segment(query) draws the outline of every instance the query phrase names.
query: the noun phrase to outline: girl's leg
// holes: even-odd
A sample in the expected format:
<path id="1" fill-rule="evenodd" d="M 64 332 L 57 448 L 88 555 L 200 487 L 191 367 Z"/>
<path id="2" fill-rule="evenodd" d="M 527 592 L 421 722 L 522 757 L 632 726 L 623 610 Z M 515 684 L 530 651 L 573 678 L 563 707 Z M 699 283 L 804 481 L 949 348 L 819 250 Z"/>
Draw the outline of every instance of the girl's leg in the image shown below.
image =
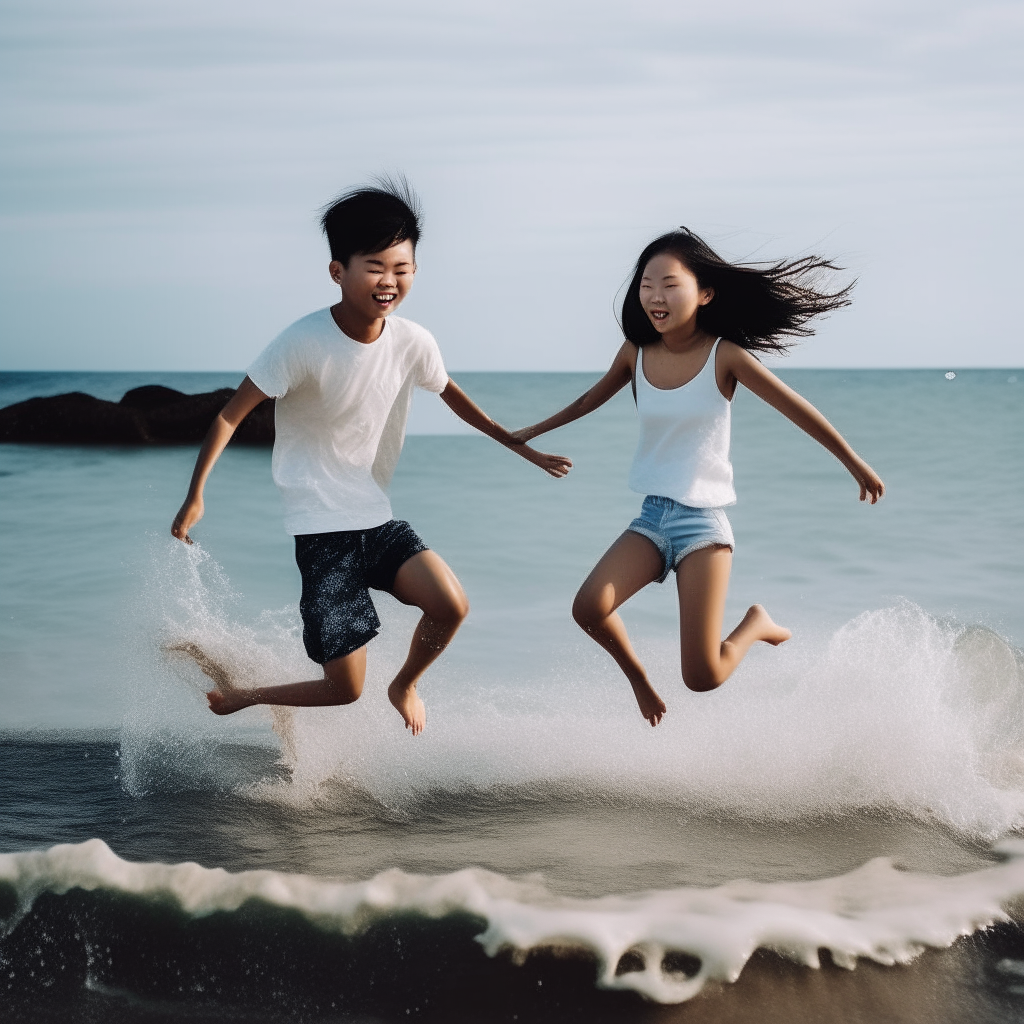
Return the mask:
<path id="1" fill-rule="evenodd" d="M 575 621 L 609 653 L 627 677 L 632 687 L 643 717 L 656 727 L 666 711 L 666 705 L 651 685 L 644 668 L 634 652 L 622 621 L 616 612 L 617 608 L 645 586 L 661 576 L 663 565 L 661 554 L 652 541 L 628 530 L 607 551 L 582 586 L 575 599 L 572 611 Z"/>
<path id="2" fill-rule="evenodd" d="M 776 646 L 791 637 L 791 631 L 775 624 L 761 605 L 752 605 L 740 623 L 725 640 L 721 640 L 722 625 L 732 557 L 732 551 L 723 545 L 698 550 L 685 557 L 676 570 L 680 612 L 681 666 L 683 681 L 689 689 L 701 692 L 715 689 L 726 680 L 755 642 L 762 640 Z"/>
<path id="3" fill-rule="evenodd" d="M 402 716 L 407 727 L 417 736 L 425 727 L 425 709 L 416 689 L 417 683 L 426 669 L 446 648 L 468 613 L 469 605 L 465 593 L 453 572 L 435 552 L 427 550 L 412 556 L 401 566 L 395 578 L 392 593 L 402 603 L 419 607 L 423 613 L 414 633 L 407 658 L 388 690 L 389 699 Z"/>

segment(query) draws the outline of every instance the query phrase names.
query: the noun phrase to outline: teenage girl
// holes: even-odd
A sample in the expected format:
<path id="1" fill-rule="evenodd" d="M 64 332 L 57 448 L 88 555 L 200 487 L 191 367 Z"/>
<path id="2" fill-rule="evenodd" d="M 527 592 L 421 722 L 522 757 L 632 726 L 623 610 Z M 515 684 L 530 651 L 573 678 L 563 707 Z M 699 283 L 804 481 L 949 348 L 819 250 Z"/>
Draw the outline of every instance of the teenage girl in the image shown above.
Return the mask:
<path id="1" fill-rule="evenodd" d="M 723 642 L 721 629 L 735 539 L 723 507 L 736 502 L 729 456 L 731 399 L 739 382 L 787 417 L 837 457 L 859 484 L 861 501 L 874 503 L 884 495 L 884 484 L 819 411 L 764 367 L 753 352 L 785 352 L 792 343 L 787 336 L 811 335 L 810 320 L 849 304 L 850 286 L 832 294 L 813 288 L 814 274 L 838 268 L 816 256 L 764 266 L 731 265 L 684 227 L 650 243 L 641 253 L 622 306 L 621 327 L 626 339 L 605 376 L 589 391 L 557 414 L 513 435 L 523 443 L 592 412 L 631 382 L 640 422 L 640 436 L 629 480 L 630 489 L 645 495 L 641 513 L 600 560 L 575 597 L 574 620 L 610 654 L 628 678 L 643 716 L 655 727 L 667 710 L 633 650 L 617 608 L 650 582 L 663 582 L 675 569 L 680 609 L 682 678 L 691 691 L 710 691 L 724 683 L 756 640 L 778 645 L 791 637 L 791 631 L 776 624 L 761 605 L 753 605 Z"/>

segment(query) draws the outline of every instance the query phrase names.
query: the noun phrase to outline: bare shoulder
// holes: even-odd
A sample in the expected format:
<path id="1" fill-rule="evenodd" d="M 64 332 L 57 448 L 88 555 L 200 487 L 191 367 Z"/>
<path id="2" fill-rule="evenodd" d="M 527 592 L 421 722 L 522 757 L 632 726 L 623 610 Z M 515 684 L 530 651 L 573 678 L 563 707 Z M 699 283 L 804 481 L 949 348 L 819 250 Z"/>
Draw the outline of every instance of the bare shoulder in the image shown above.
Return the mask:
<path id="1" fill-rule="evenodd" d="M 620 348 L 613 359 L 609 369 L 587 394 L 592 398 L 597 400 L 598 405 L 606 401 L 632 380 L 636 362 L 637 347 L 627 340 Z"/>
<path id="2" fill-rule="evenodd" d="M 777 381 L 778 379 L 760 360 L 753 352 L 731 341 L 723 339 L 720 343 L 717 364 L 719 371 L 723 370 L 730 374 L 742 383 L 749 386 L 750 380 L 770 380 Z"/>
<path id="3" fill-rule="evenodd" d="M 718 352 L 716 362 L 729 368 L 748 366 L 754 364 L 758 366 L 762 365 L 750 351 L 724 337 L 719 343 Z"/>
<path id="4" fill-rule="evenodd" d="M 619 367 L 628 369 L 630 376 L 634 375 L 639 350 L 639 346 L 627 339 L 623 343 L 613 361 L 612 369 Z"/>
<path id="5" fill-rule="evenodd" d="M 741 380 L 746 366 L 745 359 L 749 358 L 749 353 L 740 346 L 724 338 L 718 342 L 718 346 L 715 352 L 715 375 L 718 388 L 723 397 L 730 401 L 734 396 L 737 382 Z"/>
<path id="6" fill-rule="evenodd" d="M 720 343 L 716 363 L 716 375 L 720 389 L 725 397 L 731 398 L 735 391 L 736 384 L 740 383 L 759 396 L 766 399 L 769 393 L 787 389 L 782 381 L 749 350 L 731 341 L 723 339 Z"/>

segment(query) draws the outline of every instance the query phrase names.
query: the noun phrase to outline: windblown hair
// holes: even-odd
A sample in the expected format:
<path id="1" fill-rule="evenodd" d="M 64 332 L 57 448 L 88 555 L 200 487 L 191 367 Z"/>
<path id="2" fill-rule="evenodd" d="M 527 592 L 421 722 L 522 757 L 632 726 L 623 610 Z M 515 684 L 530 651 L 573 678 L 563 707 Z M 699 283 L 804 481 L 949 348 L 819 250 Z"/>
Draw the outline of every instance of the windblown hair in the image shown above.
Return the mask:
<path id="1" fill-rule="evenodd" d="M 418 199 L 403 175 L 393 178 L 383 176 L 374 180 L 374 184 L 349 191 L 339 196 L 322 210 L 320 223 L 329 245 L 332 258 L 347 266 L 352 255 L 377 253 L 407 240 L 412 242 L 414 250 L 419 240 L 421 215 Z"/>
<path id="2" fill-rule="evenodd" d="M 721 257 L 703 240 L 684 226 L 651 242 L 640 255 L 622 304 L 620 326 L 627 339 L 640 346 L 656 342 L 660 336 L 640 303 L 640 283 L 649 260 L 665 252 L 674 255 L 693 273 L 701 287 L 715 289 L 712 300 L 697 311 L 697 326 L 751 351 L 785 353 L 795 342 L 787 338 L 813 335 L 810 320 L 851 304 L 849 296 L 855 281 L 834 293 L 815 287 L 825 275 L 842 269 L 822 257 L 808 256 L 792 261 L 757 264 L 732 264 Z"/>

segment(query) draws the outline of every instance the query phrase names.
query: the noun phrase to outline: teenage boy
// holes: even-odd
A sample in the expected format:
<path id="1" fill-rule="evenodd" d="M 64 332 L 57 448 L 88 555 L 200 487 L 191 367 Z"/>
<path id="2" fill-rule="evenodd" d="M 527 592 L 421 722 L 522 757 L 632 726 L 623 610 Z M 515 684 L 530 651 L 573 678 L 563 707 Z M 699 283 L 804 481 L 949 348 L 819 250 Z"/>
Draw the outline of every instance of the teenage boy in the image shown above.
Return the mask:
<path id="1" fill-rule="evenodd" d="M 341 302 L 302 318 L 279 335 L 251 365 L 242 384 L 212 424 L 199 453 L 186 500 L 174 520 L 171 534 L 190 544 L 189 530 L 203 516 L 203 489 L 211 469 L 244 417 L 265 398 L 276 398 L 273 476 L 284 500 L 286 530 L 295 536 L 296 558 L 302 578 L 301 611 L 305 652 L 324 669 L 322 679 L 245 689 L 194 643 L 174 647 L 192 656 L 216 685 L 207 695 L 212 712 L 225 715 L 256 704 L 315 706 L 350 704 L 359 698 L 365 680 L 366 646 L 381 626 L 368 590 L 382 590 L 423 612 L 413 636 L 408 657 L 387 691 L 391 701 L 415 736 L 425 727 L 425 709 L 416 687 L 423 673 L 448 645 L 469 610 L 460 582 L 442 559 L 425 545 L 406 522 L 394 520 L 386 491 L 400 454 L 414 387 L 437 393 L 458 417 L 556 478 L 572 468 L 568 458 L 541 453 L 520 442 L 477 407 L 448 376 L 434 337 L 418 324 L 392 315 L 413 284 L 419 225 L 415 199 L 407 188 L 386 184 L 348 192 L 326 210 L 320 222 L 331 248 L 330 277 L 341 287 Z"/>

